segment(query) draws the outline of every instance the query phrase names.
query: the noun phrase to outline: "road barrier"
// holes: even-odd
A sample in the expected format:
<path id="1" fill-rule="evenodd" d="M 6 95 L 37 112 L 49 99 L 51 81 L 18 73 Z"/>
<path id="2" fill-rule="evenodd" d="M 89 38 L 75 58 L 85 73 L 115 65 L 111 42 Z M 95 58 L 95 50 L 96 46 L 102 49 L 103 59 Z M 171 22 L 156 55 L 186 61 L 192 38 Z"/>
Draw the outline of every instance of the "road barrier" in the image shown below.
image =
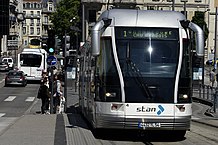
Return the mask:
<path id="1" fill-rule="evenodd" d="M 209 85 L 205 85 L 199 84 L 199 87 L 196 89 L 197 88 L 193 89 L 193 99 L 200 101 L 200 102 L 210 106 L 213 107 L 213 112 L 216 113 L 216 109 L 218 106 L 217 100 L 218 96 L 218 87 L 213 87 Z"/>

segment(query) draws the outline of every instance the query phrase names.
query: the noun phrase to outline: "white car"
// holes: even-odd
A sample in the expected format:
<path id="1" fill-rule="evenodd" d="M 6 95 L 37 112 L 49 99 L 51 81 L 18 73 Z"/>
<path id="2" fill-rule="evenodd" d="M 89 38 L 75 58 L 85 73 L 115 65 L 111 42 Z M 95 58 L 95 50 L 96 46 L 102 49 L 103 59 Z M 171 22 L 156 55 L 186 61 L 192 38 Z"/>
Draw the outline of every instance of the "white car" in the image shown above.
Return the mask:
<path id="1" fill-rule="evenodd" d="M 2 62 L 4 62 L 8 63 L 10 69 L 13 69 L 14 67 L 14 65 L 13 58 L 7 57 L 8 58 L 4 57 L 6 58 L 2 58 Z"/>

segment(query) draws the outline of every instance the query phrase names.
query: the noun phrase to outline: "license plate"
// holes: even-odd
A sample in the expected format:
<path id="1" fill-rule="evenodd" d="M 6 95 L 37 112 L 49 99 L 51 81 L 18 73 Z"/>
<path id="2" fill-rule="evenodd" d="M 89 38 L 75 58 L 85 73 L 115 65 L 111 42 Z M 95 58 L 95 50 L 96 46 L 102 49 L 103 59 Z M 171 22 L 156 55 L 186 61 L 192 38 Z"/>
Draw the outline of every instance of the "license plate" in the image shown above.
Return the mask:
<path id="1" fill-rule="evenodd" d="M 157 128 L 161 127 L 161 124 L 159 123 L 149 123 L 139 122 L 138 125 L 139 128 Z"/>

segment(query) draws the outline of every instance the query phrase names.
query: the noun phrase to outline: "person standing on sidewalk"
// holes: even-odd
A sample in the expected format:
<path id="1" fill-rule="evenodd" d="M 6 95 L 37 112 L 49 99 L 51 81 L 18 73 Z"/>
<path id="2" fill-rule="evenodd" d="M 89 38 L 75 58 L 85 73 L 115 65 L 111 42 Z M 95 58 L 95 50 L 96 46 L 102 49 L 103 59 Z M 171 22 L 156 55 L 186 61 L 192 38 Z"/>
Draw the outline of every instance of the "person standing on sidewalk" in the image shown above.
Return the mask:
<path id="1" fill-rule="evenodd" d="M 55 74 L 54 77 L 54 83 L 53 87 L 54 93 L 53 97 L 54 99 L 54 113 L 59 112 L 60 106 L 60 101 L 63 94 L 62 86 L 61 84 L 60 75 Z"/>
<path id="2" fill-rule="evenodd" d="M 210 79 L 210 83 L 211 87 L 214 87 L 215 79 L 216 81 L 215 77 L 216 77 L 215 69 L 213 69 L 210 73 L 209 75 Z"/>
<path id="3" fill-rule="evenodd" d="M 47 78 L 43 78 L 45 79 L 41 82 L 40 87 L 39 89 L 37 98 L 40 99 L 41 99 L 42 103 L 41 108 L 41 113 L 44 114 L 49 114 L 49 102 L 50 96 L 49 89 L 47 85 Z"/>

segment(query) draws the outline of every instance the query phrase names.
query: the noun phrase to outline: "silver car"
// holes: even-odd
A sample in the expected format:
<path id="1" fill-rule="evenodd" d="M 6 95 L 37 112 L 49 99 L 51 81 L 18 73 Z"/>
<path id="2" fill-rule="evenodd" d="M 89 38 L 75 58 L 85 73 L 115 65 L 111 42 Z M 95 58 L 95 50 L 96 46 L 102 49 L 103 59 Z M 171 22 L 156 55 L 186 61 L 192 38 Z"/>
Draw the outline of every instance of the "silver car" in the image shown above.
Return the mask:
<path id="1" fill-rule="evenodd" d="M 12 70 L 10 71 L 6 74 L 5 81 L 5 86 L 12 85 L 20 85 L 25 87 L 27 84 L 26 73 L 25 75 L 23 71 Z"/>

